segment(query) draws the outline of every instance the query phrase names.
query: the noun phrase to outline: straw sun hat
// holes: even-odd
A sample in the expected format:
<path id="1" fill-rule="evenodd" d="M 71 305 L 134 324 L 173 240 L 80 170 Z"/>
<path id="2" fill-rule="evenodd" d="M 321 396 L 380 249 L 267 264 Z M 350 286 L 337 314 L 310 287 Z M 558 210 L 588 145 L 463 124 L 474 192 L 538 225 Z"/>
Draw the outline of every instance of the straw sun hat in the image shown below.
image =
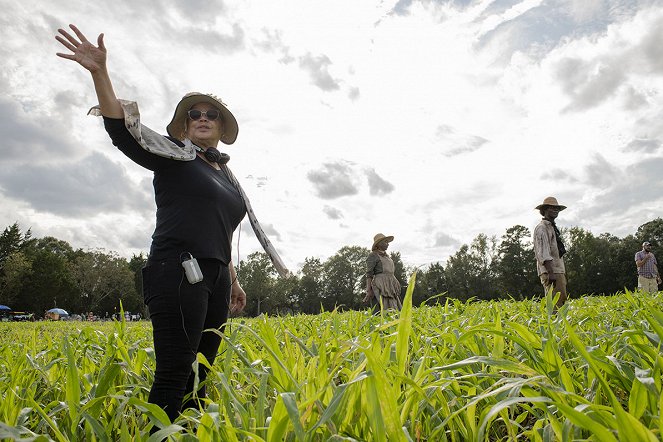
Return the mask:
<path id="1" fill-rule="evenodd" d="M 382 240 L 387 240 L 387 242 L 390 242 L 394 240 L 394 236 L 386 236 L 381 233 L 379 233 L 374 236 L 374 240 L 372 248 L 375 248 L 379 242 L 384 241 Z"/>
<path id="2" fill-rule="evenodd" d="M 235 142 L 238 134 L 238 124 L 234 116 L 227 108 L 221 99 L 212 94 L 207 94 L 196 92 L 190 92 L 185 95 L 178 104 L 176 108 L 172 119 L 167 127 L 167 131 L 170 136 L 181 140 L 184 133 L 185 122 L 188 117 L 187 113 L 195 104 L 202 103 L 207 103 L 213 106 L 221 112 L 223 123 L 223 133 L 220 140 L 225 144 L 231 144 Z"/>
<path id="3" fill-rule="evenodd" d="M 546 197 L 543 202 L 543 203 L 534 208 L 536 209 L 534 210 L 539 210 L 545 207 L 557 207 L 560 211 L 566 209 L 567 207 L 563 205 L 560 205 L 555 197 Z"/>

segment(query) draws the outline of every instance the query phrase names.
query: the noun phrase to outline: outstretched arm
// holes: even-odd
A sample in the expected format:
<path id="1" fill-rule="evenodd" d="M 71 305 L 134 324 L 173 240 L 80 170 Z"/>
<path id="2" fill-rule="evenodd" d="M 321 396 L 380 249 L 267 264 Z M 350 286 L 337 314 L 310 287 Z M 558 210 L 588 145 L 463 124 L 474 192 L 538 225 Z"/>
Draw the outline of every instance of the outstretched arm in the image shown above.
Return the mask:
<path id="1" fill-rule="evenodd" d="M 97 42 L 97 46 L 90 43 L 82 32 L 75 25 L 71 24 L 69 26 L 76 36 L 76 38 L 63 29 L 58 29 L 59 35 L 54 36 L 65 48 L 69 49 L 72 53 L 56 53 L 59 57 L 74 61 L 82 66 L 91 73 L 96 93 L 99 103 L 102 115 L 111 118 L 124 118 L 124 114 L 113 89 L 112 83 L 106 67 L 106 57 L 107 51 L 103 41 L 103 33 L 98 36 Z"/>

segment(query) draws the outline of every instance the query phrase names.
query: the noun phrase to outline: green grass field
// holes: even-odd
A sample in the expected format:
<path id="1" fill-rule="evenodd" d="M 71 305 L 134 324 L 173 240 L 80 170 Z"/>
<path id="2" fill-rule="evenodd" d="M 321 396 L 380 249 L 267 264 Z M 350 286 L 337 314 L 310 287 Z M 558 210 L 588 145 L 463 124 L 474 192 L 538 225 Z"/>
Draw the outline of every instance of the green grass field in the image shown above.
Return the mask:
<path id="1" fill-rule="evenodd" d="M 151 440 L 170 435 L 171 440 L 232 441 L 472 441 L 497 440 L 558 441 L 584 440 L 607 441 L 659 441 L 663 433 L 663 398 L 661 382 L 663 365 L 663 294 L 624 293 L 609 297 L 586 297 L 572 300 L 554 315 L 551 300 L 451 303 L 444 306 L 413 308 L 407 295 L 402 313 L 372 316 L 366 311 L 233 320 L 208 379 L 209 400 L 203 410 L 188 409 L 172 424 L 161 409 L 146 402 L 154 367 L 150 323 L 49 322 L 0 324 L 0 423 L 0 438 L 22 440 L 91 441 L 148 440 L 151 426 L 162 428 Z"/>

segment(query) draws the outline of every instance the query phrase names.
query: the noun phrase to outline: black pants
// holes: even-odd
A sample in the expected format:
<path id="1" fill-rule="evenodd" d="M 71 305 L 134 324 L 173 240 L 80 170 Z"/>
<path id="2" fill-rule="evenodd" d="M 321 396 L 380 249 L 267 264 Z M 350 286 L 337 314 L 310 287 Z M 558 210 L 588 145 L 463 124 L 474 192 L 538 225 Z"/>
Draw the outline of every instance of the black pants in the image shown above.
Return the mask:
<path id="1" fill-rule="evenodd" d="M 155 378 L 147 401 L 163 407 L 172 422 L 176 419 L 182 407 L 182 402 L 185 395 L 192 392 L 195 378 L 192 368 L 197 353 L 203 354 L 212 365 L 222 339 L 215 333 L 202 331 L 210 328 L 222 330 L 228 316 L 231 281 L 228 267 L 218 260 L 212 259 L 204 259 L 198 260 L 204 279 L 200 283 L 190 284 L 186 279 L 179 258 L 159 261 L 149 261 L 143 272 L 143 293 L 145 302 L 148 307 L 153 327 L 153 334 L 156 362 Z M 203 383 L 208 373 L 201 364 L 199 368 L 199 382 Z M 197 393 L 199 398 L 205 397 L 205 391 L 202 387 Z M 195 406 L 194 401 L 188 401 L 184 406 Z"/>

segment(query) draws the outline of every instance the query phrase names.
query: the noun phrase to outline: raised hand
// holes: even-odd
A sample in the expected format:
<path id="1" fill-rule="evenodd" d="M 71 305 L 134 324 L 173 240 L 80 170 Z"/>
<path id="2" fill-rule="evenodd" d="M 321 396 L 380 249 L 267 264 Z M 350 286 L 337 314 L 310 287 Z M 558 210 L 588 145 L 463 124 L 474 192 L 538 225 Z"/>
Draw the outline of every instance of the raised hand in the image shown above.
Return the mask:
<path id="1" fill-rule="evenodd" d="M 69 26 L 73 31 L 78 39 L 74 37 L 66 31 L 62 29 L 58 29 L 59 35 L 54 36 L 59 42 L 74 54 L 56 53 L 59 57 L 75 61 L 92 73 L 106 69 L 106 48 L 103 42 L 103 33 L 98 36 L 97 43 L 98 46 L 94 46 L 75 25 L 71 24 Z"/>

